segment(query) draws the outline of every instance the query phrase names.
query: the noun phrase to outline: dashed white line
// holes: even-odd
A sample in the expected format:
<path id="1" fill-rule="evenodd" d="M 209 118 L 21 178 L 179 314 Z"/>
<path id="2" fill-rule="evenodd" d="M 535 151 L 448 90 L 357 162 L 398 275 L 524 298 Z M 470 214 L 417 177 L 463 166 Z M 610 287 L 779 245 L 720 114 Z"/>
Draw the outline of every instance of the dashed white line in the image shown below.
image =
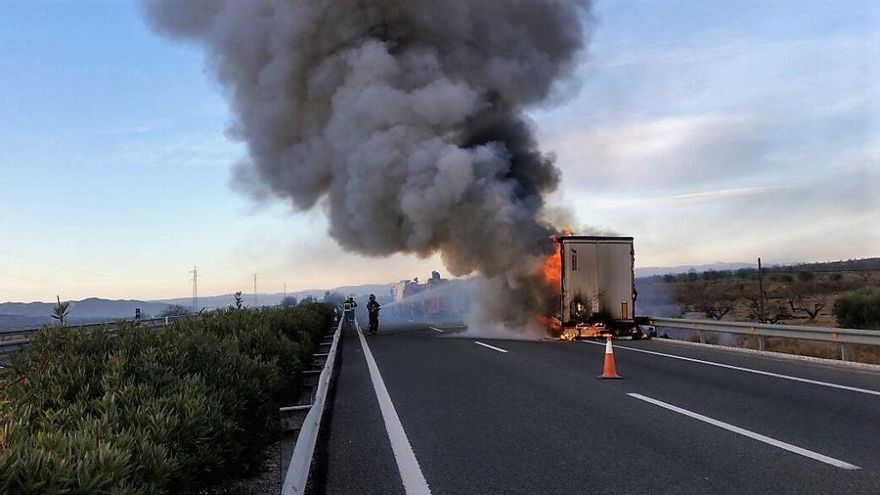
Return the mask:
<path id="1" fill-rule="evenodd" d="M 475 341 L 475 344 L 494 350 L 503 353 L 507 353 L 508 351 L 504 349 L 487 344 L 483 343 L 484 342 Z"/>
<path id="2" fill-rule="evenodd" d="M 428 328 L 436 332 L 441 333 L 445 333 L 444 330 L 432 326 L 428 327 Z"/>
<path id="3" fill-rule="evenodd" d="M 865 389 L 798 377 L 747 368 L 720 363 L 670 354 L 623 346 L 615 345 L 615 348 L 622 349 L 676 359 L 728 369 L 795 381 L 844 390 L 872 395 L 876 396 L 880 396 L 880 391 Z M 587 341 L 584 342 L 605 346 L 607 344 Z"/>
<path id="4" fill-rule="evenodd" d="M 370 375 L 377 397 L 387 432 L 398 467 L 406 495 L 430 495 L 430 490 L 394 407 L 373 356 L 358 324 L 356 322 L 357 332 L 369 370 Z"/>
<path id="5" fill-rule="evenodd" d="M 665 402 L 661 401 L 636 393 L 628 393 L 629 396 L 655 405 L 709 424 L 788 451 L 843 469 L 850 470 L 857 470 L 861 468 L 852 464 L 827 456 L 781 441 L 696 413 Z"/>

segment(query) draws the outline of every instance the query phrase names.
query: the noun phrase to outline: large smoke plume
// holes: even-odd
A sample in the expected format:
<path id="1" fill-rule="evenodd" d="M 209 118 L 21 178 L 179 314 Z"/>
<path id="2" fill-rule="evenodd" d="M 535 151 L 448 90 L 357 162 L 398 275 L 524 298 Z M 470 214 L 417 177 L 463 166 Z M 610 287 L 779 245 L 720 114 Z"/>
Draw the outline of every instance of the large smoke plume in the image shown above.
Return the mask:
<path id="1" fill-rule="evenodd" d="M 176 38 L 194 40 L 205 48 L 209 66 L 227 91 L 234 117 L 229 133 L 247 143 L 249 159 L 237 167 L 236 181 L 253 191 L 283 198 L 302 211 L 327 202 L 331 235 L 347 250 L 379 256 L 402 252 L 427 256 L 439 251 L 448 270 L 455 275 L 478 273 L 485 277 L 484 306 L 494 320 L 520 324 L 543 303 L 538 261 L 554 249 L 548 239 L 555 229 L 543 218 L 544 196 L 555 189 L 561 176 L 552 159 L 539 151 L 524 111 L 552 96 L 573 73 L 576 53 L 585 46 L 584 21 L 589 15 L 588 0 L 145 0 L 145 12 L 157 30 Z"/>

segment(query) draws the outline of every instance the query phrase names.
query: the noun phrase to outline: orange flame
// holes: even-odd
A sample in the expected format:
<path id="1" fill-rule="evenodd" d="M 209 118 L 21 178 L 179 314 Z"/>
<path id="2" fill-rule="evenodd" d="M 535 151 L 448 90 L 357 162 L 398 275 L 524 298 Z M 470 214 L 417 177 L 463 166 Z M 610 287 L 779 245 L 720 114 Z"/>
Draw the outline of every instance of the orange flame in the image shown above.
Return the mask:
<path id="1" fill-rule="evenodd" d="M 544 260 L 543 269 L 543 275 L 545 283 L 550 290 L 557 291 L 561 290 L 562 261 L 561 256 L 561 246 L 557 241 L 557 236 L 555 235 L 550 238 L 554 245 L 554 252 Z M 561 326 L 560 322 L 555 319 L 548 317 L 538 317 L 538 320 L 543 322 L 544 325 L 548 330 L 551 336 L 565 340 L 573 340 L 575 335 L 570 329 L 566 329 Z M 566 227 L 560 235 L 565 236 L 572 235 L 572 230 Z"/>
<path id="2" fill-rule="evenodd" d="M 561 286 L 561 258 L 560 247 L 557 243 L 555 247 L 555 252 L 546 258 L 544 262 L 543 271 L 544 278 L 547 285 L 555 289 Z"/>
<path id="3" fill-rule="evenodd" d="M 544 260 L 543 273 L 546 284 L 554 289 L 558 289 L 561 285 L 561 274 L 562 268 L 561 251 L 561 247 L 556 241 L 558 237 L 554 235 L 550 237 L 554 245 L 554 253 L 550 255 Z M 562 236 L 572 235 L 573 231 L 567 227 L 562 230 Z"/>

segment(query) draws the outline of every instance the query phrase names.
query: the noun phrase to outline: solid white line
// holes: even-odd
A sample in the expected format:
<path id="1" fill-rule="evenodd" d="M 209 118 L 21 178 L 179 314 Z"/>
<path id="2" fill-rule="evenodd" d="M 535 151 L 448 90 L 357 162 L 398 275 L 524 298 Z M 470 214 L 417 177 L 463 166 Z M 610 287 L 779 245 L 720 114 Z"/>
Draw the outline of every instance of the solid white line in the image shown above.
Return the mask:
<path id="1" fill-rule="evenodd" d="M 790 380 L 844 390 L 872 395 L 876 396 L 880 396 L 880 391 L 865 389 L 798 377 L 741 367 L 720 363 L 664 353 L 623 346 L 615 345 L 615 349 L 625 349 L 633 351 L 692 362 L 761 375 Z M 607 344 L 585 341 L 584 342 L 605 346 Z"/>
<path id="2" fill-rule="evenodd" d="M 840 468 L 850 470 L 857 470 L 862 468 L 857 466 L 784 442 L 708 417 L 640 394 L 634 393 L 628 393 L 629 396 L 658 406 L 718 427 L 753 439 L 815 460 Z"/>
<path id="3" fill-rule="evenodd" d="M 503 353 L 507 353 L 508 351 L 497 347 L 480 342 L 475 340 L 475 344 Z"/>
<path id="4" fill-rule="evenodd" d="M 391 400 L 376 363 L 360 328 L 359 324 L 356 323 L 357 332 L 369 370 L 370 375 L 379 404 L 387 432 L 398 467 L 406 495 L 430 495 L 430 490 Z"/>
<path id="5" fill-rule="evenodd" d="M 428 328 L 436 332 L 443 333 L 445 333 L 444 330 L 432 326 L 428 327 Z"/>

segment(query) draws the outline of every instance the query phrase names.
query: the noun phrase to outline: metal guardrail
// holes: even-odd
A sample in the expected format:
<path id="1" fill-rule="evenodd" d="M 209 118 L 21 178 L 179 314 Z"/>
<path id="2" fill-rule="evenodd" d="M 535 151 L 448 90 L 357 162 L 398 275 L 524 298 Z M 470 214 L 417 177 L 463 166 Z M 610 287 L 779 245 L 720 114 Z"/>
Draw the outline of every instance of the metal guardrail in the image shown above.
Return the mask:
<path id="1" fill-rule="evenodd" d="M 799 326 L 801 325 L 777 325 L 743 322 L 737 322 L 648 317 L 649 324 L 657 328 L 664 328 L 694 330 L 699 332 L 700 342 L 705 344 L 705 337 L 704 332 L 717 332 L 757 336 L 759 350 L 765 350 L 765 337 L 771 337 L 837 343 L 841 346 L 841 359 L 845 361 L 850 360 L 850 351 L 848 346 L 852 344 L 880 346 L 880 331 L 857 329 Z"/>
<path id="2" fill-rule="evenodd" d="M 318 380 L 317 391 L 297 437 L 295 446 L 290 460 L 281 491 L 282 495 L 298 495 L 304 493 L 308 479 L 321 422 L 332 377 L 339 341 L 341 337 L 344 319 L 340 317 L 340 321 L 334 334 L 332 342 Z"/>
<path id="3" fill-rule="evenodd" d="M 173 316 L 157 318 L 134 320 L 116 320 L 116 321 L 57 327 L 46 326 L 37 328 L 19 329 L 4 331 L 0 331 L 0 357 L 25 350 L 29 344 L 31 337 L 43 328 L 63 328 L 64 330 L 85 329 L 94 329 L 124 323 L 128 323 L 141 326 L 156 327 L 167 326 L 176 321 L 194 317 L 199 315 L 193 314 L 191 315 Z"/>

